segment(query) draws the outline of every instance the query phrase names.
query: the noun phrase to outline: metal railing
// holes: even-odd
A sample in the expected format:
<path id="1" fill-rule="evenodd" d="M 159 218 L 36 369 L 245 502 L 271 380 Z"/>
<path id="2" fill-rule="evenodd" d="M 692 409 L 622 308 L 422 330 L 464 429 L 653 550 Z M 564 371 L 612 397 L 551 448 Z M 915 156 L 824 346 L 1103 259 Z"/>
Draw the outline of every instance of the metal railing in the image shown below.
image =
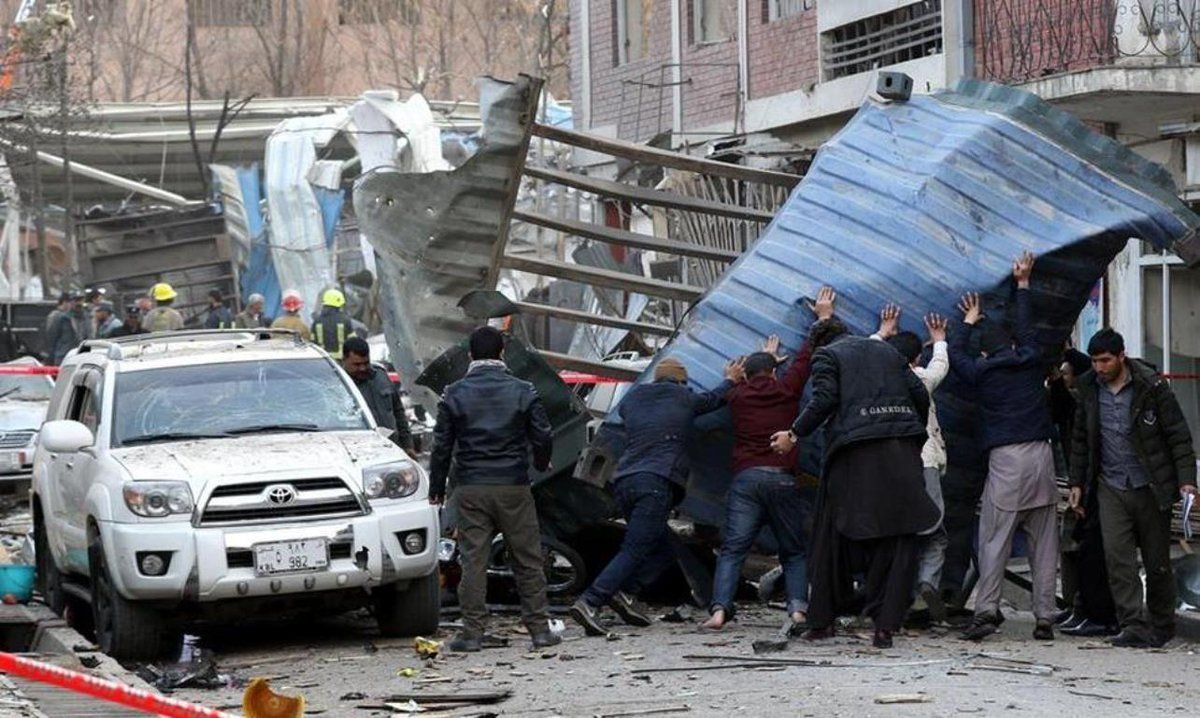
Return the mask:
<path id="1" fill-rule="evenodd" d="M 976 72 L 980 78 L 1006 83 L 1023 82 L 1058 73 L 1112 65 L 1134 66 L 1195 65 L 1200 59 L 1200 0 L 988 0 L 975 4 Z"/>

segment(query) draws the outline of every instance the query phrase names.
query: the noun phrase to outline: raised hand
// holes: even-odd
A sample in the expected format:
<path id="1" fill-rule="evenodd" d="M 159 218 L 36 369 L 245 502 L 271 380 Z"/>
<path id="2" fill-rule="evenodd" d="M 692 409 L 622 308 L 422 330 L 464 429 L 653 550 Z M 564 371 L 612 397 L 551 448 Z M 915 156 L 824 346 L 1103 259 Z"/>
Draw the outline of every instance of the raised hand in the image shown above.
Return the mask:
<path id="1" fill-rule="evenodd" d="M 834 317 L 834 307 L 837 296 L 832 287 L 824 286 L 819 290 L 816 302 L 812 307 L 818 321 L 826 320 Z"/>
<path id="2" fill-rule="evenodd" d="M 934 343 L 946 341 L 947 335 L 947 319 L 935 313 L 930 313 L 924 318 L 924 322 L 929 335 L 930 341 Z"/>
<path id="3" fill-rule="evenodd" d="M 880 323 L 877 333 L 881 338 L 886 339 L 898 333 L 898 324 L 901 313 L 900 307 L 892 303 L 888 303 L 880 312 Z"/>
<path id="4" fill-rule="evenodd" d="M 1013 262 L 1013 275 L 1017 282 L 1019 288 L 1028 288 L 1030 283 L 1030 279 L 1035 260 L 1034 255 L 1030 252 L 1026 251 Z"/>
<path id="5" fill-rule="evenodd" d="M 776 335 L 770 335 L 764 343 L 762 351 L 775 357 L 776 361 L 779 362 L 786 360 L 786 355 L 780 353 L 780 338 Z"/>
<path id="6" fill-rule="evenodd" d="M 978 323 L 984 316 L 979 296 L 977 293 L 965 293 L 959 303 L 959 308 L 964 314 L 964 323 L 971 325 Z"/>
<path id="7" fill-rule="evenodd" d="M 739 357 L 738 359 L 727 363 L 724 374 L 726 379 L 735 383 L 739 383 L 745 380 L 746 376 L 744 367 L 745 357 Z"/>

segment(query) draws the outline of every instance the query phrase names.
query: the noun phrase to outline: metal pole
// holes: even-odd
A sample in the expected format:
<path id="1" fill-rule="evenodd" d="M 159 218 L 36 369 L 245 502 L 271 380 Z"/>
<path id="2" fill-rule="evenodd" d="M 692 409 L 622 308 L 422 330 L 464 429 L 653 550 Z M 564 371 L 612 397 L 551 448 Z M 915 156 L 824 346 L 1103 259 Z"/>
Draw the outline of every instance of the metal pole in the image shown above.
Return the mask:
<path id="1" fill-rule="evenodd" d="M 1168 254 L 1165 249 L 1161 252 L 1162 314 L 1162 339 L 1163 345 L 1162 372 L 1169 375 L 1172 369 L 1171 362 L 1171 299 L 1170 295 L 1171 285 L 1170 265 L 1167 260 Z"/>

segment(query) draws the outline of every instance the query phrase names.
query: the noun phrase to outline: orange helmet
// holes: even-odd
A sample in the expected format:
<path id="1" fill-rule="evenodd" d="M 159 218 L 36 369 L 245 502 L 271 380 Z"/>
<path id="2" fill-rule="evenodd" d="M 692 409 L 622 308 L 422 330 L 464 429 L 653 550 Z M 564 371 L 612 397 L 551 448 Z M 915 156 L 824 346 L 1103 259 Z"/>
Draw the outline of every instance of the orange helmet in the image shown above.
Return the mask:
<path id="1" fill-rule="evenodd" d="M 299 293 L 295 290 L 288 290 L 283 293 L 281 305 L 286 311 L 293 312 L 297 311 L 302 307 L 303 303 Z"/>

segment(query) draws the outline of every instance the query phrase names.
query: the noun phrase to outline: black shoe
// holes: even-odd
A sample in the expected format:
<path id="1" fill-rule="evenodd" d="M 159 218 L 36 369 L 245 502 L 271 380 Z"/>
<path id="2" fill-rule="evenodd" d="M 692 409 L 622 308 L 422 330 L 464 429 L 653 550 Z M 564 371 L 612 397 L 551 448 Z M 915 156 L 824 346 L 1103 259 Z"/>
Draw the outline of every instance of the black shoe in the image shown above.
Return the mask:
<path id="1" fill-rule="evenodd" d="M 561 644 L 562 637 L 550 631 L 539 632 L 531 635 L 532 644 L 535 649 L 542 649 L 552 647 Z"/>
<path id="2" fill-rule="evenodd" d="M 1154 647 L 1151 641 L 1144 636 L 1136 632 L 1127 629 L 1121 631 L 1118 635 L 1110 639 L 1109 643 L 1116 647 L 1140 648 L 1144 649 Z"/>
<path id="3" fill-rule="evenodd" d="M 836 633 L 835 627 L 831 625 L 830 626 L 819 628 L 813 627 L 809 627 L 807 631 L 803 634 L 803 639 L 810 642 L 826 640 L 835 637 Z"/>
<path id="4" fill-rule="evenodd" d="M 1152 648 L 1162 648 L 1175 637 L 1174 631 L 1164 632 L 1155 631 L 1148 642 Z"/>
<path id="5" fill-rule="evenodd" d="M 1073 613 L 1060 623 L 1055 624 L 1060 630 L 1064 630 L 1077 627 L 1087 620 L 1084 616 Z"/>
<path id="6" fill-rule="evenodd" d="M 583 598 L 579 598 L 570 608 L 569 615 L 584 628 L 585 632 L 588 636 L 604 636 L 608 633 L 600 624 L 598 620 L 599 616 L 599 610 L 590 606 Z"/>
<path id="7" fill-rule="evenodd" d="M 960 639 L 978 642 L 997 631 L 998 627 L 995 617 L 988 617 L 977 616 L 960 636 Z"/>
<path id="8" fill-rule="evenodd" d="M 621 618 L 628 625 L 638 627 L 648 627 L 652 625 L 652 620 L 631 597 L 623 592 L 617 592 L 610 601 L 609 605 Z"/>
<path id="9" fill-rule="evenodd" d="M 480 640 L 481 647 L 485 649 L 490 649 L 503 648 L 509 645 L 509 639 L 485 633 Z"/>
<path id="10" fill-rule="evenodd" d="M 483 642 L 481 637 L 461 632 L 447 643 L 447 649 L 452 652 L 460 653 L 481 651 L 483 647 Z"/>
<path id="11" fill-rule="evenodd" d="M 1054 640 L 1054 632 L 1052 624 L 1046 620 L 1039 620 L 1036 624 L 1033 633 L 1034 640 L 1047 641 Z"/>
<path id="12" fill-rule="evenodd" d="M 1073 609 L 1065 609 L 1056 613 L 1051 620 L 1054 626 L 1061 627 L 1074 615 Z"/>
<path id="13" fill-rule="evenodd" d="M 1060 632 L 1067 635 L 1078 637 L 1089 637 L 1116 636 L 1119 632 L 1119 627 L 1112 625 L 1107 625 L 1088 619 L 1073 626 L 1067 627 L 1060 627 Z"/>
<path id="14" fill-rule="evenodd" d="M 885 629 L 875 629 L 872 643 L 875 648 L 883 649 L 892 648 L 893 646 L 893 632 Z"/>
<path id="15" fill-rule="evenodd" d="M 930 621 L 934 623 L 944 623 L 947 619 L 947 610 L 945 604 L 942 599 L 941 593 L 934 587 L 926 583 L 922 583 L 919 588 L 919 594 L 926 604 Z"/>

